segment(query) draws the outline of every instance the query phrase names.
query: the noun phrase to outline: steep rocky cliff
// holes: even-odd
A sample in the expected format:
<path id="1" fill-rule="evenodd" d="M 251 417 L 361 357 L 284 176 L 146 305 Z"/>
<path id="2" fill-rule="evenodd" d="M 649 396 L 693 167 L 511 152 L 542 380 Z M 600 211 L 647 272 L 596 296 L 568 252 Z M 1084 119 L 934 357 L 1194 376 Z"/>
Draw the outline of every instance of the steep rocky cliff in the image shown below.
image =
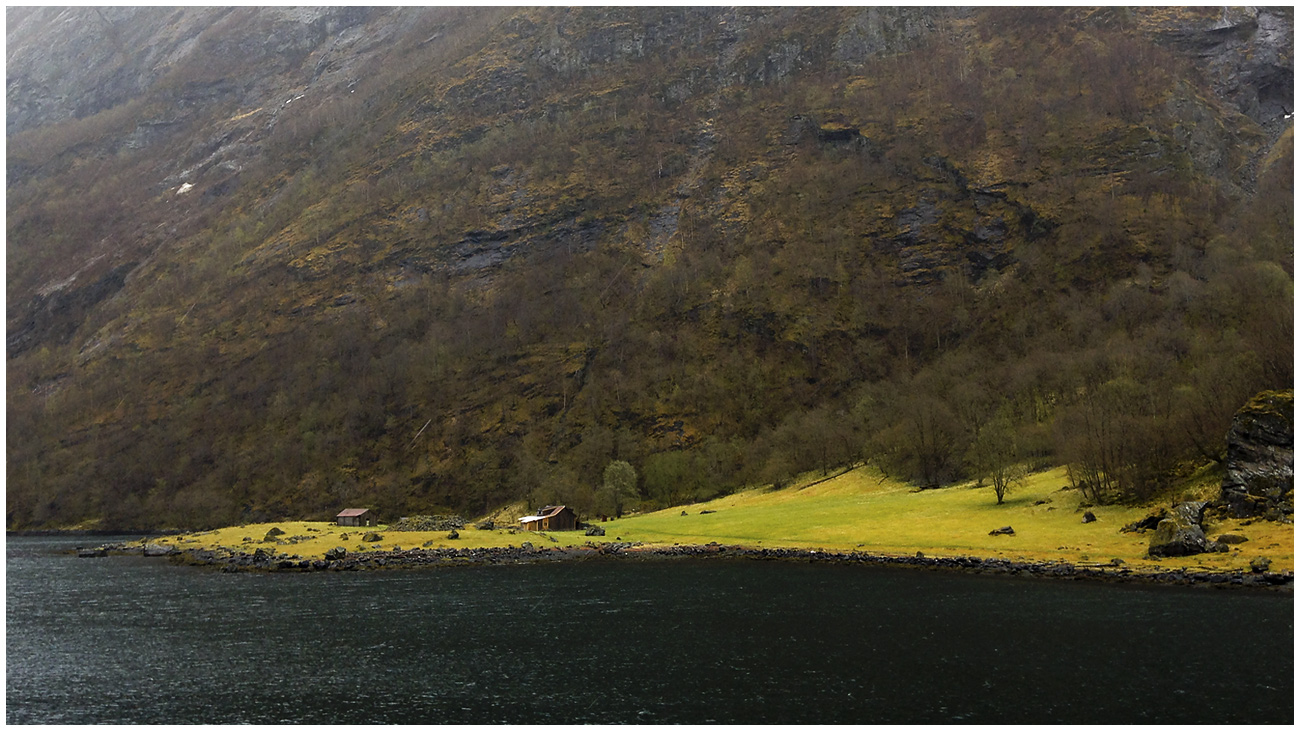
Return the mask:
<path id="1" fill-rule="evenodd" d="M 1285 119 L 1293 110 L 1293 9 L 1288 7 L 1224 8 L 1207 9 L 1194 17 L 1173 10 L 1167 15 L 1150 17 L 1145 24 L 1158 40 L 1198 59 L 1209 77 L 1216 93 L 1232 101 L 1238 109 L 1261 125 L 1272 125 L 1279 130 L 1285 127 Z"/>

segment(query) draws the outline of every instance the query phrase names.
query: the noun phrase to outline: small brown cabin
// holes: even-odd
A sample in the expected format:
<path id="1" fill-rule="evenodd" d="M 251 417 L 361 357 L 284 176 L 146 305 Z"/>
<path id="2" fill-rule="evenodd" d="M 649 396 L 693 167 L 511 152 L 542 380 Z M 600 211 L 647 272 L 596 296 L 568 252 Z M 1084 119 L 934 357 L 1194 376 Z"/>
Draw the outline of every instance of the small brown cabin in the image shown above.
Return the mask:
<path id="1" fill-rule="evenodd" d="M 337 525 L 341 526 L 364 527 L 371 527 L 377 525 L 378 521 L 374 514 L 369 509 L 351 508 L 344 510 L 337 514 L 336 519 Z"/>
<path id="2" fill-rule="evenodd" d="M 546 506 L 540 509 L 537 514 L 523 517 L 520 521 L 525 530 L 543 531 L 575 530 L 577 526 L 577 515 L 570 507 L 562 506 Z"/>

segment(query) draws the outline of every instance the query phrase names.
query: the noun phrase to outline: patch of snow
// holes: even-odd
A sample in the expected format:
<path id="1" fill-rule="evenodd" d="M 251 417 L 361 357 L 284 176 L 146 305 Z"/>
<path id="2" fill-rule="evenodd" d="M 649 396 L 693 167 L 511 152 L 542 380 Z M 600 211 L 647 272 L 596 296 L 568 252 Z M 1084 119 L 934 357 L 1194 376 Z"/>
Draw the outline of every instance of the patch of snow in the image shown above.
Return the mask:
<path id="1" fill-rule="evenodd" d="M 177 195 L 185 193 L 192 189 L 194 187 L 193 184 L 187 182 L 182 185 L 177 189 L 176 193 Z"/>

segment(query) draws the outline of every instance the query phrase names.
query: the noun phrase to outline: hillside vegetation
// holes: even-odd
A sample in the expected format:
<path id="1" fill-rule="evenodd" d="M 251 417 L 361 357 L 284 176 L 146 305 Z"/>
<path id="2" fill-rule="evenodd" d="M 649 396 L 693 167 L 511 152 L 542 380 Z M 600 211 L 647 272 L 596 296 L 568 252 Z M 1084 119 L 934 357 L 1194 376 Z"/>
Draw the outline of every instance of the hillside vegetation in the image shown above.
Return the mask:
<path id="1" fill-rule="evenodd" d="M 17 9 L 9 13 L 7 526 L 201 527 L 292 518 L 326 519 L 343 506 L 368 505 L 386 516 L 457 511 L 482 515 L 511 502 L 572 504 L 582 515 L 617 512 L 600 486 L 611 461 L 633 465 L 642 509 L 678 505 L 865 461 L 890 478 L 929 488 L 995 475 L 1015 466 L 1069 465 L 1065 480 L 1093 504 L 1145 502 L 1222 455 L 1231 414 L 1258 390 L 1292 387 L 1293 250 L 1290 9 L 765 9 L 138 9 Z"/>

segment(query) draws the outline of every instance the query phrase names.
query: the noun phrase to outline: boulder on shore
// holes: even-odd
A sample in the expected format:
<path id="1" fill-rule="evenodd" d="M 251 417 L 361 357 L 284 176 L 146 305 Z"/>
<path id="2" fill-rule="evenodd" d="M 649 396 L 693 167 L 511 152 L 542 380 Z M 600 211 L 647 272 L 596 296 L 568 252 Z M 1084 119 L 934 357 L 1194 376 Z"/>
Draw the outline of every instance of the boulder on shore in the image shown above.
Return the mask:
<path id="1" fill-rule="evenodd" d="M 364 542 L 377 542 L 382 540 L 382 536 L 381 536 L 376 532 L 367 532 L 362 536 L 361 540 Z"/>
<path id="2" fill-rule="evenodd" d="M 1207 503 L 1200 501 L 1182 503 L 1175 507 L 1168 517 L 1160 521 L 1150 539 L 1148 555 L 1160 557 L 1183 556 L 1198 554 L 1212 549 L 1207 540 L 1201 523 Z"/>

